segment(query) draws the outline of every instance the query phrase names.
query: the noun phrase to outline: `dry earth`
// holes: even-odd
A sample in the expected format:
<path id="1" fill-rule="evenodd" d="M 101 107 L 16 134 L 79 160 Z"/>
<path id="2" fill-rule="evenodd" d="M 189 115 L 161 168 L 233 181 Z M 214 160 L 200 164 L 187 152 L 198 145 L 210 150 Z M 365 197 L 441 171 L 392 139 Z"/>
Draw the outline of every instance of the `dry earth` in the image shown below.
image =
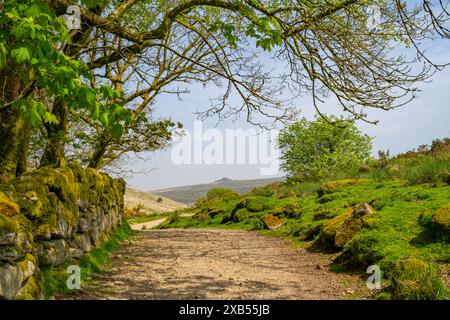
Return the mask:
<path id="1" fill-rule="evenodd" d="M 302 249 L 293 249 L 289 242 L 281 239 L 262 236 L 254 232 L 216 229 L 171 229 L 167 230 L 151 230 L 139 232 L 137 236 L 123 245 L 107 272 L 95 277 L 74 299 L 337 299 L 361 297 L 364 293 L 361 288 L 360 277 L 333 273 L 327 270 L 333 256 L 317 253 L 312 253 Z"/>

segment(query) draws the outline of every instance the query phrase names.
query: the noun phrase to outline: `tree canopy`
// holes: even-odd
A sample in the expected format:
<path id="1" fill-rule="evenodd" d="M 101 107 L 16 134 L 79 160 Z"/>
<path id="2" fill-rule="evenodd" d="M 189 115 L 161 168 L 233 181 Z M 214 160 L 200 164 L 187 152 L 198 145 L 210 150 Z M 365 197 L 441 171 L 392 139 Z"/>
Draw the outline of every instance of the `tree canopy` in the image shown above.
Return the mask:
<path id="1" fill-rule="evenodd" d="M 317 181 L 356 168 L 369 158 L 372 146 L 370 137 L 361 133 L 354 123 L 341 118 L 331 117 L 324 118 L 319 116 L 315 121 L 309 121 L 305 118 L 283 130 L 280 135 L 279 140 L 279 144 L 281 151 L 282 169 L 287 172 L 290 178 L 294 180 L 307 181 Z"/>
<path id="2" fill-rule="evenodd" d="M 293 103 L 295 96 L 312 95 L 314 107 L 321 113 L 321 102 L 330 97 L 336 99 L 343 110 L 355 118 L 371 121 L 366 114 L 367 107 L 388 110 L 407 103 L 416 96 L 416 82 L 427 79 L 433 65 L 425 61 L 418 63 L 422 55 L 407 57 L 398 51 L 399 46 L 417 46 L 428 37 L 445 34 L 445 11 L 426 11 L 429 1 L 424 2 L 425 9 L 411 7 L 400 1 L 346 0 L 295 1 L 291 0 L 172 0 L 80 0 L 81 29 L 68 31 L 61 18 L 76 1 L 66 0 L 6 0 L 1 5 L 0 26 L 0 133 L 1 145 L 0 176 L 7 179 L 26 170 L 30 141 L 36 133 L 46 142 L 39 165 L 64 165 L 69 157 L 81 150 L 89 150 L 82 163 L 99 169 L 125 153 L 148 151 L 167 146 L 172 131 L 177 125 L 169 119 L 155 119 L 150 115 L 158 107 L 157 98 L 163 94 L 184 95 L 192 84 L 214 85 L 222 89 L 222 93 L 212 104 L 201 112 L 200 117 L 216 116 L 220 119 L 242 115 L 251 123 L 265 125 L 294 119 L 298 110 Z M 379 5 L 383 19 L 381 26 L 375 29 L 367 22 L 371 17 L 369 7 Z M 276 71 L 267 69 L 263 57 L 265 51 L 280 67 Z M 138 140 L 151 134 L 158 135 L 162 138 L 158 143 L 141 144 Z M 76 145 L 83 146 L 74 152 L 72 140 L 77 135 Z M 241 103 L 231 103 L 236 95 Z M 121 137 L 133 137 L 133 143 Z M 125 143 L 133 147 L 123 150 Z M 437 20 L 441 28 L 436 32 Z"/>

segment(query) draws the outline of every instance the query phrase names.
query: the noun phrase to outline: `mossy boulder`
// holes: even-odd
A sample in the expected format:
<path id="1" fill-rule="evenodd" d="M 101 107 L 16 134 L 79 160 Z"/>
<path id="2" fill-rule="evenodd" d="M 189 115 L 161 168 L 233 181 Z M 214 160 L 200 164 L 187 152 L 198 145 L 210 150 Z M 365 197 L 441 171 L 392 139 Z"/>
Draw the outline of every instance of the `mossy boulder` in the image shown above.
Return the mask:
<path id="1" fill-rule="evenodd" d="M 448 205 L 438 210 L 437 211 L 432 217 L 430 223 L 431 227 L 436 234 L 444 236 L 450 237 L 450 204 L 448 204 Z"/>
<path id="2" fill-rule="evenodd" d="M 20 225 L 18 221 L 7 216 L 1 213 L 0 214 L 0 246 L 2 246 L 14 244 L 15 240 L 17 236 L 20 231 Z"/>
<path id="3" fill-rule="evenodd" d="M 365 220 L 373 211 L 372 207 L 366 203 L 362 203 L 348 210 L 325 223 L 321 231 L 319 239 L 322 245 L 329 249 L 339 250 L 343 248 L 347 242 L 353 238 L 363 227 L 366 223 Z"/>
<path id="4" fill-rule="evenodd" d="M 315 213 L 313 218 L 314 220 L 315 221 L 328 220 L 333 218 L 336 217 L 336 210 L 332 209 L 320 209 L 316 214 Z"/>
<path id="5" fill-rule="evenodd" d="M 288 203 L 282 207 L 276 208 L 270 211 L 269 213 L 277 217 L 282 218 L 280 217 L 292 218 L 296 218 L 300 217 L 301 214 L 301 210 L 299 206 L 295 203 Z"/>
<path id="6" fill-rule="evenodd" d="M 283 225 L 283 221 L 279 218 L 271 214 L 267 214 L 261 218 L 262 223 L 263 222 L 266 229 L 274 230 L 279 228 Z"/>

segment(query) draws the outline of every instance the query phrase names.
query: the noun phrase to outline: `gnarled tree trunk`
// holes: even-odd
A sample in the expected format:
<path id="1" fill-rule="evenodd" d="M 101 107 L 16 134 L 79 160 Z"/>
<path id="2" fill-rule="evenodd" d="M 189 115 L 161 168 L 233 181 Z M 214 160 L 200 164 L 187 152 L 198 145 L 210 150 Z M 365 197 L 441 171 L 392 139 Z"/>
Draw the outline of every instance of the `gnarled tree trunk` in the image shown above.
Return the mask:
<path id="1" fill-rule="evenodd" d="M 51 165 L 57 167 L 63 166 L 65 164 L 64 147 L 67 133 L 68 121 L 68 115 L 69 111 L 67 106 L 65 102 L 61 99 L 56 99 L 56 100 L 53 106 L 52 114 L 56 116 L 58 123 L 54 124 L 46 124 L 46 128 L 48 136 L 48 141 L 42 157 L 41 159 L 40 166 L 44 166 Z"/>
<path id="2" fill-rule="evenodd" d="M 27 153 L 29 141 L 30 130 L 21 113 L 8 104 L 18 99 L 20 95 L 21 86 L 21 82 L 17 74 L 12 71 L 2 71 L 0 74 L 0 105 L 2 106 L 0 110 L 0 182 L 4 182 L 22 174 L 26 170 L 28 153 Z M 3 70 L 10 70 L 6 68 Z"/>

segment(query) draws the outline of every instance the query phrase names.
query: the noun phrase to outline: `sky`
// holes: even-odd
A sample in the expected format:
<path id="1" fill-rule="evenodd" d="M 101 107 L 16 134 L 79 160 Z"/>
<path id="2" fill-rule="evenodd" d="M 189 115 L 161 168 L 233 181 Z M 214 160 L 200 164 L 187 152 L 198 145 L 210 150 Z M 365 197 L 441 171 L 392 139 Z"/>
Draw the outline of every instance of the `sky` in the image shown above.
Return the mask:
<path id="1" fill-rule="evenodd" d="M 234 128 L 259 130 L 241 119 L 234 123 L 229 121 L 218 124 L 215 118 L 202 122 L 203 132 L 207 131 L 207 137 L 195 136 L 193 129 L 197 118 L 195 112 L 207 109 L 210 105 L 210 100 L 217 97 L 218 93 L 217 89 L 209 87 L 205 88 L 193 85 L 189 94 L 183 96 L 181 100 L 173 96 L 161 96 L 156 103 L 156 116 L 182 122 L 192 137 L 183 141 L 191 141 L 191 157 L 179 151 L 189 149 L 176 142 L 173 147 L 163 151 L 145 155 L 144 159 L 135 158 L 126 167 L 136 173 L 126 175 L 125 179 L 130 187 L 146 190 L 153 190 L 212 182 L 225 177 L 238 180 L 268 178 L 282 176 L 283 172 L 263 174 L 261 168 L 269 166 L 262 160 L 269 160 L 274 152 L 270 153 L 270 136 L 265 139 L 259 138 L 259 148 L 265 149 L 265 157 L 258 156 L 258 164 L 250 164 L 248 159 L 253 148 L 239 146 L 233 147 L 233 140 L 227 138 L 226 131 Z M 434 139 L 450 137 L 450 68 L 433 75 L 429 82 L 418 85 L 421 90 L 416 99 L 404 107 L 389 112 L 377 110 L 369 113 L 370 117 L 379 121 L 378 125 L 373 125 L 363 122 L 356 123 L 362 132 L 373 137 L 373 152 L 375 156 L 378 150 L 390 150 L 392 155 L 407 151 L 424 144 L 430 144 Z M 450 62 L 450 40 L 431 43 L 426 47 L 427 53 L 435 62 Z M 208 142 L 203 141 L 203 147 L 199 146 L 203 139 L 209 138 L 209 142 L 223 140 L 223 154 L 210 153 L 218 159 L 223 158 L 224 164 L 206 164 L 213 161 L 194 161 L 201 159 Z M 312 119 L 315 113 L 309 99 L 306 95 L 296 100 L 296 104 L 301 111 L 301 116 Z M 329 114 L 343 114 L 335 102 L 329 101 L 322 110 Z M 238 164 L 236 160 L 227 162 L 226 157 L 233 149 L 236 157 L 247 155 L 244 164 Z M 191 159 L 192 164 L 180 164 L 180 158 Z M 277 65 L 268 60 L 268 67 L 276 69 Z"/>

